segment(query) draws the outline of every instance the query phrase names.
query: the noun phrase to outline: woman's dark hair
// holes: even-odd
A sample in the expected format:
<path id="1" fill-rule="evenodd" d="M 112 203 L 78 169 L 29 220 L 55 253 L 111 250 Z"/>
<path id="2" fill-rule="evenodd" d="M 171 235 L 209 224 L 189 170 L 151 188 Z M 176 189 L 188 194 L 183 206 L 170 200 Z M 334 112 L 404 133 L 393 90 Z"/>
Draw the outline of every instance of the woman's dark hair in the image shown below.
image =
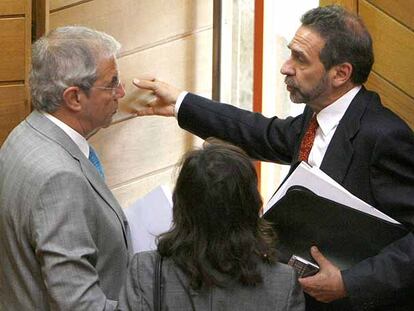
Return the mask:
<path id="1" fill-rule="evenodd" d="M 371 37 L 365 26 L 360 18 L 337 5 L 329 5 L 331 6 L 319 7 L 311 10 L 305 13 L 301 18 L 302 26 L 308 27 L 316 31 L 326 42 L 320 54 L 320 59 L 327 71 L 334 66 L 342 63 L 349 62 L 353 68 L 351 79 L 355 84 L 363 84 L 367 79 L 371 70 L 374 60 L 372 41 Z"/>
<path id="2" fill-rule="evenodd" d="M 181 168 L 173 194 L 173 226 L 170 231 L 160 236 L 158 242 L 158 251 L 162 256 L 171 258 L 174 262 L 189 278 L 190 286 L 194 289 L 199 289 L 203 286 L 224 286 L 223 278 L 219 279 L 217 275 L 228 276 L 244 285 L 255 285 L 263 281 L 257 267 L 258 262 L 275 263 L 275 235 L 270 225 L 263 219 L 259 215 L 262 205 L 262 201 L 257 188 L 257 177 L 254 167 L 249 158 L 242 150 L 232 145 L 213 144 L 207 146 L 203 149 L 190 152 L 184 156 Z"/>

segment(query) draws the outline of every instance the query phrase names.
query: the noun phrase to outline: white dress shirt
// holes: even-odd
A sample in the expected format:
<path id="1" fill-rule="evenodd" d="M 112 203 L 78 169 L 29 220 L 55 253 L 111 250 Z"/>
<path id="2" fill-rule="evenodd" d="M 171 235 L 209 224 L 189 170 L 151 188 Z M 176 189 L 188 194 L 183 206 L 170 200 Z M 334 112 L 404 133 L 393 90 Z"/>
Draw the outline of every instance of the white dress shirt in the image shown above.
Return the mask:
<path id="1" fill-rule="evenodd" d="M 50 114 L 45 112 L 42 112 L 45 117 L 46 117 L 57 126 L 63 130 L 75 143 L 79 148 L 81 151 L 85 156 L 87 159 L 89 156 L 89 145 L 86 139 L 76 131 L 63 122 L 58 119 Z"/>
<path id="2" fill-rule="evenodd" d="M 177 98 L 176 103 L 174 109 L 176 118 L 178 116 L 178 112 L 183 100 L 184 100 L 184 97 L 189 93 L 186 91 L 182 91 Z"/>
<path id="3" fill-rule="evenodd" d="M 320 111 L 316 116 L 319 126 L 316 132 L 315 139 L 308 158 L 308 163 L 312 166 L 320 167 L 321 164 L 329 144 L 334 134 L 339 123 L 349 106 L 351 102 L 361 88 L 361 86 L 356 86 L 330 105 Z"/>

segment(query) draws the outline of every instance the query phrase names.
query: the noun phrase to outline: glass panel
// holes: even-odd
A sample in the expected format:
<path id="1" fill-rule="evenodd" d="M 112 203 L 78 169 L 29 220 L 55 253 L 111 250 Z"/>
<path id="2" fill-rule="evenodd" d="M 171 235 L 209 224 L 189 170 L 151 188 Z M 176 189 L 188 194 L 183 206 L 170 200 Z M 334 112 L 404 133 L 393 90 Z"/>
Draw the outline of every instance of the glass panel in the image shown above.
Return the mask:
<path id="1" fill-rule="evenodd" d="M 222 16 L 223 20 L 222 24 L 221 57 L 221 89 L 220 100 L 245 109 L 252 110 L 253 104 L 253 41 L 254 19 L 254 0 L 235 0 L 231 1 L 222 1 Z"/>
<path id="2" fill-rule="evenodd" d="M 303 13 L 312 8 L 318 6 L 319 0 L 294 0 L 286 1 L 264 0 L 264 35 L 263 76 L 263 97 L 262 110 L 263 114 L 270 117 L 276 115 L 281 118 L 291 115 L 296 115 L 302 112 L 304 105 L 292 104 L 284 83 L 284 77 L 279 71 L 283 63 L 288 57 L 290 53 L 287 46 L 300 24 L 300 18 Z M 253 61 L 254 31 L 254 0 L 234 0 L 222 2 L 221 76 L 220 100 L 245 109 L 253 110 Z M 290 167 L 269 163 L 262 163 L 261 178 L 261 190 L 264 202 L 268 200 L 285 176 Z"/>
<path id="3" fill-rule="evenodd" d="M 295 104 L 291 103 L 284 81 L 284 76 L 280 73 L 280 69 L 283 63 L 290 55 L 287 45 L 293 37 L 297 29 L 300 25 L 300 18 L 303 13 L 312 8 L 318 6 L 318 0 L 297 0 L 283 1 L 265 0 L 264 5 L 264 28 L 263 83 L 263 97 L 262 110 L 263 114 L 269 117 L 276 116 L 283 118 L 290 115 L 292 116 L 300 114 L 304 108 L 304 104 Z M 289 166 L 266 163 L 262 163 L 261 178 L 261 192 L 265 203 L 270 198 L 288 172 Z"/>

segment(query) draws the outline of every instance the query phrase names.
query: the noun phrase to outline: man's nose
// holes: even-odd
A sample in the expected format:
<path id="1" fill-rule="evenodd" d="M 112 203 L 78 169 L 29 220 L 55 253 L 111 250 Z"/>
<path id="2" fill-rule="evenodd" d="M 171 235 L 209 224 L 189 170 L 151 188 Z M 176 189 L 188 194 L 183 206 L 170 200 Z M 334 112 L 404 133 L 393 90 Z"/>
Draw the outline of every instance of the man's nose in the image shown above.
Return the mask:
<path id="1" fill-rule="evenodd" d="M 116 92 L 117 96 L 115 97 L 119 98 L 123 98 L 124 97 L 126 93 L 125 92 L 125 84 L 122 82 L 121 81 L 119 88 L 117 90 L 117 94 Z"/>
<path id="2" fill-rule="evenodd" d="M 290 60 L 291 59 L 287 59 L 283 64 L 280 69 L 280 73 L 284 75 L 289 76 L 294 75 L 295 72 Z"/>

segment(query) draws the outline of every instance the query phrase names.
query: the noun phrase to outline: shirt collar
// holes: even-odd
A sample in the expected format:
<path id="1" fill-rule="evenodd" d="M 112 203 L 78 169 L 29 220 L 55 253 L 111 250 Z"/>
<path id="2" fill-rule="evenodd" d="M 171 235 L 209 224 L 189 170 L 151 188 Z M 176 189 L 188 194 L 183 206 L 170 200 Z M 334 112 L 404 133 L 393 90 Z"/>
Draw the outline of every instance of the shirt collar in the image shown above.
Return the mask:
<path id="1" fill-rule="evenodd" d="M 46 117 L 52 122 L 66 133 L 75 143 L 79 148 L 81 151 L 85 156 L 87 159 L 89 156 L 89 145 L 85 138 L 73 129 L 63 122 L 50 114 L 45 112 L 42 112 L 45 117 Z"/>
<path id="2" fill-rule="evenodd" d="M 359 85 L 353 88 L 346 93 L 334 102 L 320 111 L 317 115 L 318 124 L 324 136 L 328 135 L 330 131 L 334 130 L 337 126 L 348 108 L 351 102 L 356 95 L 363 86 Z"/>

